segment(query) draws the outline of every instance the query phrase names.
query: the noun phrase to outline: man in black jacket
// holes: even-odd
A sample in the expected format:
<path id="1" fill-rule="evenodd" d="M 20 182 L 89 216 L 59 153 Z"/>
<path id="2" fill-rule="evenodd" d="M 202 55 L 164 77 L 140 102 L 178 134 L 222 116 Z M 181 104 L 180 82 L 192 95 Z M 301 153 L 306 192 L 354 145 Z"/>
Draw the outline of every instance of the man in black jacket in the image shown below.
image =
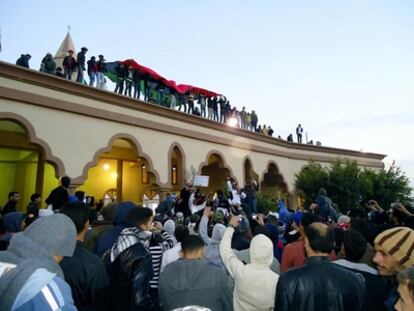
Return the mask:
<path id="1" fill-rule="evenodd" d="M 154 310 L 149 293 L 150 287 L 150 281 L 153 276 L 152 258 L 149 248 L 152 227 L 153 213 L 151 209 L 142 207 L 135 207 L 131 209 L 126 217 L 128 227 L 124 229 L 112 248 L 104 254 L 104 261 L 110 281 L 110 286 L 113 297 L 111 310 L 118 311 L 140 310 L 143 311 Z"/>
<path id="2" fill-rule="evenodd" d="M 77 240 L 75 250 L 72 257 L 64 257 L 60 263 L 66 281 L 71 287 L 75 306 L 80 310 L 84 311 L 97 310 L 108 310 L 108 296 L 109 284 L 105 268 L 101 259 L 89 251 L 86 247 L 83 241 L 86 233 L 89 228 L 89 209 L 83 202 L 76 202 L 74 203 L 66 203 L 63 207 L 60 212 L 70 218 L 75 225 L 77 232 Z"/>
<path id="3" fill-rule="evenodd" d="M 334 245 L 334 233 L 332 228 L 325 224 L 317 222 L 308 226 L 305 230 L 305 247 L 308 257 L 307 263 L 302 267 L 290 270 L 281 275 L 277 286 L 275 304 L 275 310 L 282 311 L 288 310 L 293 311 L 305 310 L 310 311 L 322 311 L 327 310 L 346 311 L 351 310 L 356 311 L 365 310 L 364 306 L 365 288 L 362 277 L 341 267 L 332 263 L 329 258 L 329 254 L 332 250 Z"/>
<path id="4" fill-rule="evenodd" d="M 16 206 L 18 202 L 20 199 L 20 195 L 18 192 L 14 191 L 8 193 L 8 201 L 3 207 L 1 211 L 1 215 L 3 216 L 11 212 L 16 212 Z"/>
<path id="5" fill-rule="evenodd" d="M 68 198 L 69 196 L 68 191 L 70 184 L 71 181 L 69 177 L 65 176 L 64 175 L 61 179 L 61 185 L 54 189 L 52 191 L 49 196 L 46 200 L 46 204 L 50 205 L 51 204 L 53 208 L 53 210 L 59 210 L 67 201 L 68 203 Z"/>
<path id="6" fill-rule="evenodd" d="M 86 70 L 85 64 L 86 58 L 86 54 L 88 50 L 86 47 L 82 47 L 81 50 L 82 51 L 77 54 L 77 67 L 78 69 L 77 82 L 83 83 L 83 79 L 85 68 Z"/>

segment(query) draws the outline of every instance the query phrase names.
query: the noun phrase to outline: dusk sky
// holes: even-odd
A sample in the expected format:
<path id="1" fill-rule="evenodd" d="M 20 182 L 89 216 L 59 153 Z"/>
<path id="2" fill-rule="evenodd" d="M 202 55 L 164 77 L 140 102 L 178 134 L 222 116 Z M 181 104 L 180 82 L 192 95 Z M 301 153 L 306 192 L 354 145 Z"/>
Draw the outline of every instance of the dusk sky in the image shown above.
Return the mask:
<path id="1" fill-rule="evenodd" d="M 323 145 L 386 154 L 386 164 L 396 161 L 410 178 L 414 187 L 414 148 L 412 138 L 414 129 L 414 1 L 350 0 L 301 1 L 263 0 L 210 0 L 92 1 L 0 0 L 1 53 L 0 60 L 14 63 L 21 53 L 31 53 L 30 67 L 38 70 L 42 57 L 48 52 L 55 53 L 67 32 L 67 25 L 71 25 L 71 34 L 77 51 L 83 46 L 89 47 L 87 58 L 93 55 L 104 54 L 108 62 L 133 58 L 138 62 L 179 83 L 197 85 L 226 95 L 232 105 L 256 111 L 261 124 L 272 125 L 276 135 L 286 138 L 300 122 L 310 139 L 321 141 Z"/>

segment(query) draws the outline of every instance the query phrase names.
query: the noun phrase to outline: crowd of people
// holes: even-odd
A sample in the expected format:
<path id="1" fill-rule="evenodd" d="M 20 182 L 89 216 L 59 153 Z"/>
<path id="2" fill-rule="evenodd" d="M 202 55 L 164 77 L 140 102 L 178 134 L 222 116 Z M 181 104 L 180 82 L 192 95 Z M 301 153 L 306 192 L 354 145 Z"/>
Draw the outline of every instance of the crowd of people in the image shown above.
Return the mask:
<path id="1" fill-rule="evenodd" d="M 255 110 L 249 111 L 244 107 L 240 110 L 235 106 L 231 105 L 229 100 L 222 95 L 207 96 L 201 92 L 193 92 L 179 93 L 173 88 L 145 73 L 141 73 L 138 69 L 130 65 L 128 66 L 122 62 L 117 62 L 114 70 L 116 77 L 116 84 L 114 92 L 126 96 L 184 112 L 235 127 L 273 137 L 274 131 L 270 125 L 260 124 Z M 75 59 L 74 50 L 69 50 L 63 61 L 63 67 L 56 67 L 56 63 L 51 53 L 46 54 L 41 63 L 40 71 L 52 75 L 71 80 L 76 72 L 76 82 L 87 84 L 84 74 L 86 70 L 89 80 L 89 86 L 95 86 L 101 89 L 107 89 L 105 76 L 108 72 L 108 67 L 104 55 L 98 55 L 98 61 L 94 55 L 86 62 L 87 47 L 82 47 Z M 22 54 L 15 64 L 29 68 L 30 54 Z M 296 129 L 297 143 L 302 143 L 303 128 L 300 123 Z M 289 134 L 285 139 L 289 142 L 294 142 L 293 135 Z M 322 143 L 311 140 L 306 143 L 320 146 Z M 279 134 L 276 139 L 283 139 Z"/>
<path id="2" fill-rule="evenodd" d="M 127 202 L 96 204 L 81 191 L 69 195 L 70 178 L 63 176 L 59 186 L 53 190 L 45 201 L 46 209 L 42 207 L 42 195 L 33 194 L 25 214 L 15 210 L 21 196 L 15 191 L 9 193 L 9 201 L 1 208 L 0 295 L 0 310 L 275 310 L 369 310 L 414 310 L 414 217 L 410 208 L 395 201 L 387 211 L 374 200 L 369 200 L 341 215 L 323 188 L 310 206 L 294 210 L 287 208 L 283 200 L 275 201 L 275 211 L 263 215 L 257 201 L 257 182 L 249 179 L 242 188 L 231 179 L 226 180 L 226 189 L 207 194 L 187 183 L 179 194 L 168 193 L 155 210 Z"/>

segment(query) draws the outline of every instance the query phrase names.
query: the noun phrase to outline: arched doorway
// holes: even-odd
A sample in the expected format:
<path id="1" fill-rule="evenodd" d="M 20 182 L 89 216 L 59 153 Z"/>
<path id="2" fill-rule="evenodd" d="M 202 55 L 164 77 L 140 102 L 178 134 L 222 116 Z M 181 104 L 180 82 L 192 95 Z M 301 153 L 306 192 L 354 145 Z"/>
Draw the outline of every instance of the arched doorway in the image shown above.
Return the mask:
<path id="1" fill-rule="evenodd" d="M 8 201 L 8 193 L 12 191 L 16 191 L 20 193 L 20 200 L 16 206 L 18 210 L 25 212 L 27 206 L 30 201 L 30 196 L 35 193 L 41 194 L 43 201 L 47 198 L 52 189 L 56 187 L 59 183 L 55 170 L 55 164 L 51 162 L 47 161 L 45 149 L 38 144 L 33 142 L 34 136 L 34 130 L 30 127 L 31 133 L 26 125 L 13 119 L 0 119 L 0 170 L 1 174 L 0 183 L 0 205 L 2 206 Z"/>
<path id="2" fill-rule="evenodd" d="M 203 191 L 208 192 L 214 192 L 217 190 L 221 190 L 225 189 L 226 179 L 232 176 L 230 169 L 226 167 L 224 161 L 222 157 L 219 153 L 214 152 L 209 155 L 207 160 L 201 168 L 201 175 L 209 176 L 209 185 L 207 188 L 203 188 Z"/>
<path id="3" fill-rule="evenodd" d="M 144 195 L 143 189 L 151 185 L 154 190 L 158 188 L 156 174 L 147 158 L 141 154 L 135 142 L 128 138 L 117 138 L 112 140 L 111 145 L 98 155 L 95 165 L 89 168 L 87 172 L 87 178 L 83 184 L 77 189 L 84 191 L 86 195 L 94 197 L 96 201 L 108 199 L 112 195 L 111 199 L 118 202 L 125 201 L 132 201 L 136 203 L 143 203 Z"/>
<path id="4" fill-rule="evenodd" d="M 244 182 L 246 182 L 248 180 L 254 179 L 257 183 L 259 179 L 259 175 L 253 170 L 253 167 L 251 162 L 249 158 L 246 158 L 244 162 Z"/>
<path id="5" fill-rule="evenodd" d="M 180 148 L 176 145 L 173 145 L 172 149 L 170 151 L 170 183 L 172 187 L 173 191 L 179 191 L 183 188 L 184 184 L 185 177 L 184 162 L 184 157 L 183 153 Z"/>
<path id="6" fill-rule="evenodd" d="M 278 191 L 282 194 L 286 194 L 288 191 L 287 185 L 282 175 L 281 175 L 277 166 L 275 163 L 270 163 L 268 166 L 267 171 L 264 173 L 263 178 L 260 184 L 260 191 L 264 193 L 269 192 Z"/>

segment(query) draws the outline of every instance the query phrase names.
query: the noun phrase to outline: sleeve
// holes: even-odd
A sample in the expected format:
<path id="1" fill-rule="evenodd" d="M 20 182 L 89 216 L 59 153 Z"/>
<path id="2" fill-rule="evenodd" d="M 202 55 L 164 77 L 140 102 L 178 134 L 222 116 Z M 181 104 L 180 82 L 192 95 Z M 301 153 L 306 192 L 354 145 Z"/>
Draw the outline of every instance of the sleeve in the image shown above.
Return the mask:
<path id="1" fill-rule="evenodd" d="M 167 250 L 172 248 L 174 246 L 174 242 L 171 236 L 168 232 L 164 231 L 162 234 L 162 243 L 161 241 L 162 250 L 163 252 Z"/>
<path id="2" fill-rule="evenodd" d="M 226 268 L 232 277 L 236 279 L 241 272 L 244 267 L 243 261 L 242 263 L 233 252 L 231 248 L 231 243 L 232 237 L 234 233 L 234 228 L 228 227 L 225 232 L 223 236 L 222 240 L 220 244 L 220 254 L 224 264 Z"/>
<path id="3" fill-rule="evenodd" d="M 284 282 L 283 274 L 279 279 L 278 283 L 277 284 L 275 296 L 275 303 L 274 310 L 281 311 L 290 311 L 290 307 L 289 309 L 290 304 L 289 299 L 288 286 L 284 285 L 285 281 Z"/>
<path id="4" fill-rule="evenodd" d="M 47 303 L 51 310 L 73 311 L 77 310 L 74 304 L 71 290 L 68 284 L 59 277 L 56 277 L 48 283 L 41 291 L 42 295 L 43 295 L 44 299 L 43 301 Z M 46 310 L 45 305 L 43 305 L 42 309 Z"/>
<path id="5" fill-rule="evenodd" d="M 150 286 L 150 281 L 153 275 L 152 260 L 150 252 L 143 259 L 134 261 L 134 266 L 131 271 L 132 291 L 133 310 L 138 310 L 145 309 L 148 303 L 148 297 Z"/>
<path id="6" fill-rule="evenodd" d="M 223 299 L 222 306 L 222 310 L 226 310 L 231 311 L 233 310 L 233 291 L 231 287 L 229 285 L 229 277 L 226 275 L 228 274 L 220 274 L 222 275 L 221 288 L 222 288 L 221 291 L 223 295 L 222 301 Z"/>
<path id="7" fill-rule="evenodd" d="M 210 240 L 208 236 L 208 218 L 203 215 L 203 216 L 200 222 L 199 227 L 199 232 L 200 236 L 203 240 L 206 246 L 207 245 L 208 245 Z"/>

